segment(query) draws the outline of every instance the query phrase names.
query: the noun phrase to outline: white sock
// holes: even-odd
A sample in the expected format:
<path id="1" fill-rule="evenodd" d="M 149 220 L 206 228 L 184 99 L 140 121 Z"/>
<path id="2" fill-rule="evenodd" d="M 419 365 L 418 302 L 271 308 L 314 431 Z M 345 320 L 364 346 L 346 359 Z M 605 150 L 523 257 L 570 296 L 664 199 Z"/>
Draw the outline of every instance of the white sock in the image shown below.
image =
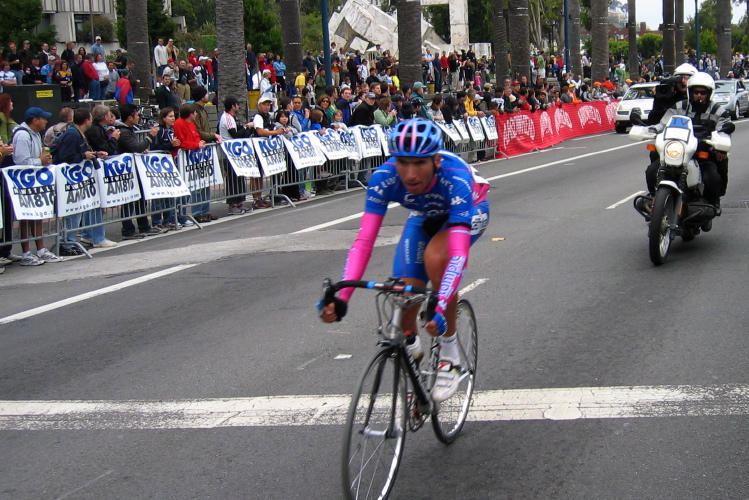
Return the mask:
<path id="1" fill-rule="evenodd" d="M 459 349 L 457 341 L 457 333 L 450 337 L 443 336 L 439 338 L 440 342 L 440 359 L 444 359 L 446 358 L 457 364 L 459 363 L 460 359 Z"/>
<path id="2" fill-rule="evenodd" d="M 41 257 L 46 251 L 46 248 L 42 248 L 42 249 L 37 250 L 37 256 Z"/>
<path id="3" fill-rule="evenodd" d="M 31 252 L 29 251 L 25 252 L 23 252 L 22 255 L 23 257 L 27 257 L 31 255 Z"/>

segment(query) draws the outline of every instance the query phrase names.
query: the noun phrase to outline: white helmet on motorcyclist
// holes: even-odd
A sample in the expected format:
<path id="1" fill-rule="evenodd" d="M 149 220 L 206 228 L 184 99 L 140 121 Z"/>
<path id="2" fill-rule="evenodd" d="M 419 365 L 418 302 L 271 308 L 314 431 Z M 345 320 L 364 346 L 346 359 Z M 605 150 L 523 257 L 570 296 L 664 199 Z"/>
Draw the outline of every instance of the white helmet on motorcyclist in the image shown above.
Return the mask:
<path id="1" fill-rule="evenodd" d="M 692 65 L 688 63 L 683 63 L 674 70 L 674 76 L 679 75 L 686 75 L 690 77 L 697 73 L 697 69 Z"/>
<path id="2" fill-rule="evenodd" d="M 689 100 L 690 104 L 699 108 L 706 106 L 711 101 L 712 94 L 715 89 L 715 83 L 713 78 L 707 73 L 703 72 L 699 72 L 689 78 L 687 84 Z M 697 99 L 694 92 L 699 88 L 704 88 L 707 94 L 700 94 L 705 97 Z"/>

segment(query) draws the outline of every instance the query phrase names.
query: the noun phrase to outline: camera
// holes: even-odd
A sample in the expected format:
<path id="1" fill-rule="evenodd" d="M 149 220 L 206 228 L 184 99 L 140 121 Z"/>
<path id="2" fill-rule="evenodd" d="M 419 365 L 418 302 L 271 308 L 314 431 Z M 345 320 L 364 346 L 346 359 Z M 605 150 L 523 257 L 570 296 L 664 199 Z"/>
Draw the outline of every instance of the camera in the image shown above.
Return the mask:
<path id="1" fill-rule="evenodd" d="M 683 78 L 679 75 L 669 76 L 662 79 L 655 89 L 655 98 L 669 99 L 673 96 L 676 90 L 676 84 L 681 83 Z"/>

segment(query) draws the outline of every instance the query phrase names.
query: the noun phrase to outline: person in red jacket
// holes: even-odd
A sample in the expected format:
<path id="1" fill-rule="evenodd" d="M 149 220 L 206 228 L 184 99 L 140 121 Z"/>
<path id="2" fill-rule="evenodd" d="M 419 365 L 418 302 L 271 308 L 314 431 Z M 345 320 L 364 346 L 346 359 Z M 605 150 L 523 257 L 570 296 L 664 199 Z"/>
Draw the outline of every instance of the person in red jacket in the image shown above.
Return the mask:
<path id="1" fill-rule="evenodd" d="M 130 72 L 127 68 L 122 71 L 120 77 L 116 84 L 114 98 L 123 104 L 131 104 L 133 101 L 133 95 L 132 86 L 129 77 Z"/>
<path id="2" fill-rule="evenodd" d="M 174 137 L 180 140 L 180 144 L 179 148 L 189 150 L 202 149 L 206 147 L 206 142 L 200 138 L 200 134 L 195 123 L 195 118 L 198 112 L 196 104 L 189 103 L 182 106 L 179 112 L 180 117 L 174 122 Z M 212 220 L 210 215 L 196 213 L 196 209 L 193 205 L 193 216 L 196 221 L 202 223 L 209 222 Z M 201 201 L 200 188 L 191 192 L 191 201 Z M 176 155 L 178 149 L 174 149 L 172 154 Z M 187 215 L 183 210 L 182 215 Z"/>
<path id="3" fill-rule="evenodd" d="M 99 74 L 93 65 L 94 59 L 94 54 L 87 54 L 85 59 L 81 64 L 81 68 L 89 93 L 89 99 L 97 100 L 101 100 L 100 91 L 101 87 L 99 83 Z"/>

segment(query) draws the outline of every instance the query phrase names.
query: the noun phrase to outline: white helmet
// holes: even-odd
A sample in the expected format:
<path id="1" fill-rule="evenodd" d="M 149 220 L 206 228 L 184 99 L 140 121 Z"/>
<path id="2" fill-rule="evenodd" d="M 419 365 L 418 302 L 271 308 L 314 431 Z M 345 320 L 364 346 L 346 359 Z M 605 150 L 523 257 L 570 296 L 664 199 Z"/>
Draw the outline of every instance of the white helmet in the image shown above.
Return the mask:
<path id="1" fill-rule="evenodd" d="M 705 87 L 709 89 L 711 95 L 715 88 L 715 83 L 713 78 L 708 73 L 702 72 L 697 72 L 688 79 L 687 86 L 690 89 L 694 87 Z"/>
<path id="2" fill-rule="evenodd" d="M 675 68 L 674 75 L 687 75 L 691 77 L 697 73 L 697 69 L 692 65 L 688 63 L 684 63 Z"/>

